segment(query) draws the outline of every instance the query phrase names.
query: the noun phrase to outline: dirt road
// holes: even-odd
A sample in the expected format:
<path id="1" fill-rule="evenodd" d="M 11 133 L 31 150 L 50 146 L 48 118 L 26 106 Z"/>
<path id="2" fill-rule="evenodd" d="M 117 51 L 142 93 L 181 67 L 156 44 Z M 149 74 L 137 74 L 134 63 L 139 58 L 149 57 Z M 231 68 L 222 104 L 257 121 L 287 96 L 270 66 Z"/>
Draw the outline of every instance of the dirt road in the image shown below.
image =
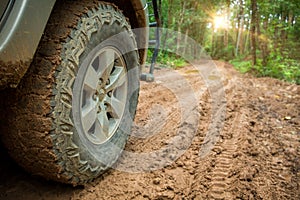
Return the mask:
<path id="1" fill-rule="evenodd" d="M 74 187 L 47 181 L 26 173 L 20 168 L 1 149 L 0 180 L 0 199 L 16 200 L 47 199 L 51 200 L 74 199 L 86 200 L 103 199 L 296 199 L 300 199 L 300 86 L 293 85 L 269 78 L 256 78 L 240 75 L 230 65 L 220 62 L 216 62 L 219 73 L 213 71 L 204 63 L 199 63 L 196 67 L 188 66 L 175 71 L 168 69 L 156 70 L 156 83 L 142 83 L 138 109 L 132 136 L 129 141 L 124 154 L 114 168 L 84 187 Z M 213 83 L 222 83 L 221 86 Z"/>

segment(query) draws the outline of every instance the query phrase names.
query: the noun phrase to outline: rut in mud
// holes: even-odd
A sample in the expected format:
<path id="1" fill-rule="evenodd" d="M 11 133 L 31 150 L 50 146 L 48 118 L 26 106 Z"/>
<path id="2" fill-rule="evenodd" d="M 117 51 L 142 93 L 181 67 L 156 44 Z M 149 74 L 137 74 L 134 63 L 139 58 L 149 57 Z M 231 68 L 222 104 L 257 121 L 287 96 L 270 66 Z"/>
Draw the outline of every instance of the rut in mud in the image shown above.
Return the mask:
<path id="1" fill-rule="evenodd" d="M 206 64 L 200 64 L 196 67 L 190 66 L 177 70 L 163 69 L 156 71 L 156 83 L 142 83 L 137 115 L 132 135 L 125 149 L 125 153 L 115 167 L 96 180 L 83 187 L 73 187 L 51 182 L 29 175 L 13 163 L 7 156 L 4 150 L 1 150 L 0 179 L 0 199 L 59 199 L 164 199 L 300 199 L 300 87 L 269 78 L 255 78 L 238 74 L 230 65 L 216 61 L 219 74 L 201 76 L 198 70 L 203 73 L 208 70 Z M 209 87 L 209 80 L 221 81 L 222 87 L 217 85 Z M 135 155 L 146 155 L 139 157 Z"/>

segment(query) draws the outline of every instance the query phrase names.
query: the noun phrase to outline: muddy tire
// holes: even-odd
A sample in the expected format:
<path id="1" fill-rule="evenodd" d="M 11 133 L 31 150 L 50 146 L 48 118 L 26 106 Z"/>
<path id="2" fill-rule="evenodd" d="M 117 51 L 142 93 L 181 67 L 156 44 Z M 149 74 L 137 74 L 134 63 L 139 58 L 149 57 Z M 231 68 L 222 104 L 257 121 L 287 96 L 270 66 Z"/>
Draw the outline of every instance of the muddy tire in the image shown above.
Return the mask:
<path id="1" fill-rule="evenodd" d="M 3 136 L 3 141 L 12 157 L 22 166 L 30 172 L 53 180 L 76 185 L 83 184 L 95 178 L 115 163 L 124 148 L 136 110 L 139 87 L 139 70 L 137 46 L 129 24 L 122 13 L 113 5 L 104 3 L 96 4 L 91 1 L 58 1 L 50 20 L 31 66 L 16 91 L 12 92 L 10 98 L 15 100 L 14 104 L 9 106 L 6 130 Z"/>

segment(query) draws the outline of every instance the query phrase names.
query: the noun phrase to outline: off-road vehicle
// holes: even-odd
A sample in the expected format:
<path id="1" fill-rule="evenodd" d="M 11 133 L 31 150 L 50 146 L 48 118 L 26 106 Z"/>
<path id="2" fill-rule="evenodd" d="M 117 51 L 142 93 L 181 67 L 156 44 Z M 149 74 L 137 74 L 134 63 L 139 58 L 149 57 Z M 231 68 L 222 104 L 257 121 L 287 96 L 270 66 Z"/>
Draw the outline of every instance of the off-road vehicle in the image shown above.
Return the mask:
<path id="1" fill-rule="evenodd" d="M 22 166 L 31 173 L 50 179 L 75 185 L 83 184 L 93 179 L 115 163 L 123 149 L 131 129 L 131 125 L 135 115 L 137 105 L 139 89 L 140 67 L 145 62 L 148 39 L 148 29 L 141 29 L 135 32 L 131 30 L 148 26 L 147 2 L 143 0 L 108 0 L 102 1 L 84 0 L 0 0 L 0 88 L 6 90 L 5 95 L 1 97 L 2 105 L 1 132 L 2 140 L 11 156 Z"/>

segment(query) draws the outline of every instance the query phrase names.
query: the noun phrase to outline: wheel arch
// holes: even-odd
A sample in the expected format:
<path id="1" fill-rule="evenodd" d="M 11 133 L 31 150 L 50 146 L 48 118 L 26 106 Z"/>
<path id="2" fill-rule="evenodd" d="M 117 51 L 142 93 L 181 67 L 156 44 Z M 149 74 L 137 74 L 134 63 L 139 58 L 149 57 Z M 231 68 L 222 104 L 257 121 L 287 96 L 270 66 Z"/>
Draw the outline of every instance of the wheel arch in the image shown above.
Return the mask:
<path id="1" fill-rule="evenodd" d="M 139 31 L 134 31 L 137 36 L 136 38 L 139 51 L 140 61 L 140 63 L 142 66 L 146 59 L 147 53 L 146 49 L 148 48 L 148 39 L 149 37 L 148 28 L 147 28 L 149 23 L 148 16 L 148 12 L 147 1 L 145 0 L 106 0 L 106 1 L 114 4 L 119 7 L 118 8 L 122 10 L 124 15 L 128 18 L 130 23 L 132 27 L 132 29 L 136 29 Z"/>
<path id="2" fill-rule="evenodd" d="M 40 39 L 43 33 L 49 17 L 56 1 L 54 0 L 45 1 L 35 0 L 25 0 L 15 1 L 11 0 L 14 4 L 5 23 L 5 25 L 1 22 L 3 26 L 1 30 L 0 39 L 0 88 L 12 87 L 13 88 L 17 87 L 30 65 L 35 52 L 36 52 Z M 104 0 L 104 2 L 109 2 L 115 4 L 119 9 L 123 11 L 124 15 L 128 18 L 133 29 L 139 28 L 148 27 L 148 13 L 146 0 Z M 148 46 L 148 28 L 138 31 L 136 39 L 139 51 L 140 63 L 142 66 L 146 59 L 146 50 Z M 38 10 L 42 10 L 45 12 L 35 12 Z M 34 36 L 30 35 L 29 33 L 34 34 Z"/>

